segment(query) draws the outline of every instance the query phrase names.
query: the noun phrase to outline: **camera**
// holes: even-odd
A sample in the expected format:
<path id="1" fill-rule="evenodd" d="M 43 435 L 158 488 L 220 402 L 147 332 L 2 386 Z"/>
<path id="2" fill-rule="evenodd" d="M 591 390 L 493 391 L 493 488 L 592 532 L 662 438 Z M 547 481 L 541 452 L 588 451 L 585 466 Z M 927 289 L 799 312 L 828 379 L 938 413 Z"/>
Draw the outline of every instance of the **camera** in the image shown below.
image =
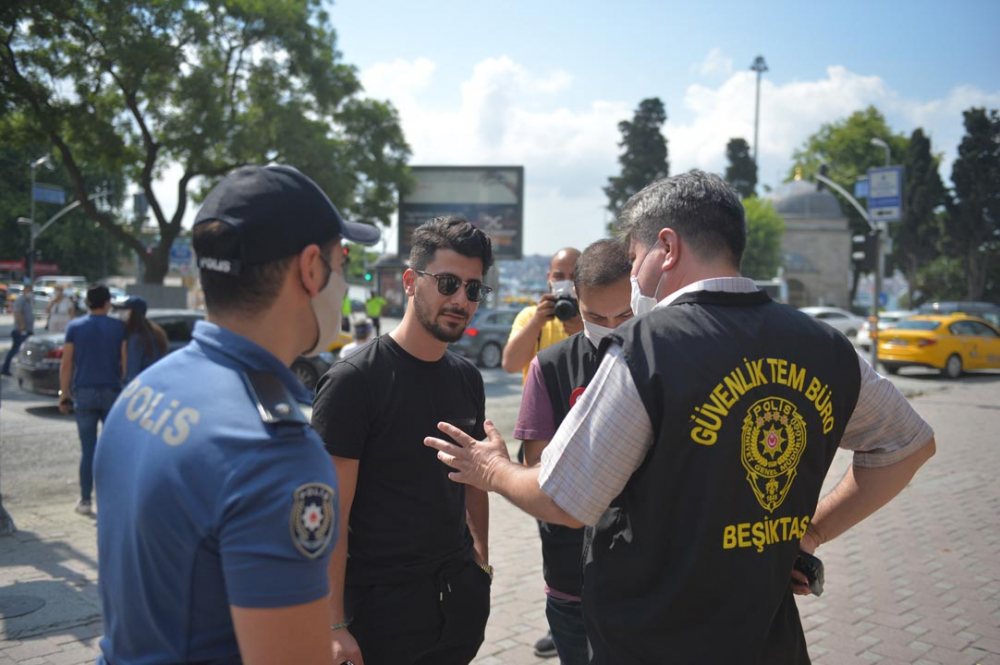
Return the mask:
<path id="1" fill-rule="evenodd" d="M 554 314 L 559 320 L 564 321 L 574 318 L 579 314 L 579 308 L 577 299 L 576 299 L 574 286 L 572 281 L 566 280 L 554 282 L 552 286 L 552 292 L 556 299 L 554 307 Z"/>

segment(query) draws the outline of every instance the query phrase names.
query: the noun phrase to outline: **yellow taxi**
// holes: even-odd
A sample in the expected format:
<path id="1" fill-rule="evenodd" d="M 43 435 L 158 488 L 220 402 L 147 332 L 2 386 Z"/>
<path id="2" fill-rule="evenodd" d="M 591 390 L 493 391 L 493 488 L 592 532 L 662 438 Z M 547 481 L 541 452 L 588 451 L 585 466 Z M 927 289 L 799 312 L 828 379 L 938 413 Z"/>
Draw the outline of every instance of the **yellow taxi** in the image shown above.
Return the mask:
<path id="1" fill-rule="evenodd" d="M 930 367 L 939 370 L 944 377 L 958 378 L 964 370 L 1000 369 L 1000 332 L 984 320 L 963 314 L 944 315 L 919 315 L 899 322 L 893 327 L 879 333 L 878 358 L 888 373 L 896 374 L 901 367 L 912 366 Z"/>

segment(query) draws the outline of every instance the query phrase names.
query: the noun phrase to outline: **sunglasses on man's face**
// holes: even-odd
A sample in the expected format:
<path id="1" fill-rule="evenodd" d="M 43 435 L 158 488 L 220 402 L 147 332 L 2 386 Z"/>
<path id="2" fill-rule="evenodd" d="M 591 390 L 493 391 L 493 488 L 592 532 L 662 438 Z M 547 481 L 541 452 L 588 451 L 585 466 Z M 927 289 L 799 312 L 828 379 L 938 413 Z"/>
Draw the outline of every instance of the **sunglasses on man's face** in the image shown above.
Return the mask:
<path id="1" fill-rule="evenodd" d="M 457 276 L 449 273 L 433 274 L 428 272 L 417 270 L 413 271 L 419 275 L 431 277 L 435 279 L 437 283 L 437 289 L 439 293 L 446 296 L 450 296 L 456 293 L 463 284 L 463 281 Z M 493 289 L 486 286 L 479 280 L 470 280 L 464 282 L 466 297 L 471 302 L 477 303 L 482 301 Z"/>

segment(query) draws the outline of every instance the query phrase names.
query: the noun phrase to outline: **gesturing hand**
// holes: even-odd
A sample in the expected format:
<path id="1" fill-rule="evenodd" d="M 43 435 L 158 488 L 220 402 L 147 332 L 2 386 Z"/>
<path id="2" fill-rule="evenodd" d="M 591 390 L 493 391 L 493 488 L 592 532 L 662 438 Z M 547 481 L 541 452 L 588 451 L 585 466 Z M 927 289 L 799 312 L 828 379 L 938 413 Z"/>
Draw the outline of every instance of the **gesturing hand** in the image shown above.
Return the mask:
<path id="1" fill-rule="evenodd" d="M 478 441 L 453 425 L 442 422 L 438 424 L 439 430 L 453 439 L 458 445 L 433 437 L 427 437 L 424 441 L 425 445 L 438 450 L 437 458 L 456 471 L 449 473 L 449 478 L 454 481 L 474 486 L 485 491 L 496 490 L 495 477 L 505 464 L 511 464 L 506 444 L 492 421 L 485 420 L 485 429 L 488 438 L 482 441 Z"/>

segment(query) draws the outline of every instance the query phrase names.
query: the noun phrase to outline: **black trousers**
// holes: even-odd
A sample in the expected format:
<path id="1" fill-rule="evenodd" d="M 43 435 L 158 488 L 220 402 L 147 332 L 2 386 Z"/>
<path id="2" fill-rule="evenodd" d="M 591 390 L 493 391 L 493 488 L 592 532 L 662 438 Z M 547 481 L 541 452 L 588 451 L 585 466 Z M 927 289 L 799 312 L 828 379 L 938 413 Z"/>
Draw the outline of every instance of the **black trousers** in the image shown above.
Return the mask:
<path id="1" fill-rule="evenodd" d="M 405 583 L 389 585 L 347 585 L 345 589 L 345 612 L 351 619 L 349 630 L 358 643 L 366 665 L 466 665 L 475 657 L 484 639 L 484 632 L 490 609 L 490 576 L 472 561 L 449 564 L 434 575 Z"/>

